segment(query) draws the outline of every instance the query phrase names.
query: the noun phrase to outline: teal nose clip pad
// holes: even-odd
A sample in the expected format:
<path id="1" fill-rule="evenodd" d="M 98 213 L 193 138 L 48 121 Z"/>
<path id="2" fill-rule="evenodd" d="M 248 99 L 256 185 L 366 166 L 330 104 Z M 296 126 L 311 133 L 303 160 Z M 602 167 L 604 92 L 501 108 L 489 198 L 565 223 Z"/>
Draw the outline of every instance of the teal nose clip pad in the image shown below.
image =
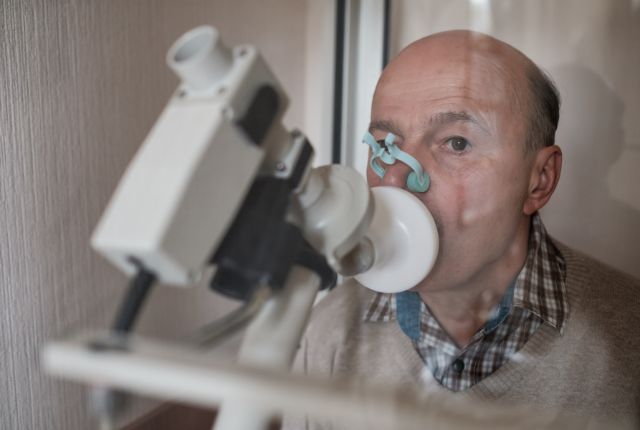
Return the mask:
<path id="1" fill-rule="evenodd" d="M 384 147 L 377 142 L 371 133 L 367 132 L 363 138 L 363 143 L 367 144 L 371 149 L 370 166 L 377 176 L 383 178 L 386 172 L 386 168 L 381 166 L 378 162 L 378 158 L 387 165 L 392 165 L 397 161 L 401 161 L 412 169 L 407 178 L 407 186 L 410 191 L 424 193 L 429 189 L 430 183 L 430 177 L 424 170 L 421 165 L 414 157 L 403 151 L 393 143 L 395 137 L 392 133 L 388 133 L 384 141 Z"/>

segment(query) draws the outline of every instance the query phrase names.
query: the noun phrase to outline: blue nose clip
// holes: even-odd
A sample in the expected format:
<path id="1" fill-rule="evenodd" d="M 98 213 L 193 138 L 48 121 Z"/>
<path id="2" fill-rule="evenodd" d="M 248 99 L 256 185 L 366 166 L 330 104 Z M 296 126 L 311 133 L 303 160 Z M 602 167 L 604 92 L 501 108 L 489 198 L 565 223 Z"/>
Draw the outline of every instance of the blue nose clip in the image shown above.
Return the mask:
<path id="1" fill-rule="evenodd" d="M 424 193 L 429 189 L 430 183 L 430 177 L 424 170 L 421 165 L 414 157 L 403 151 L 393 143 L 395 137 L 392 133 L 388 133 L 384 141 L 384 146 L 381 146 L 375 139 L 371 133 L 367 132 L 363 138 L 363 143 L 367 144 L 371 149 L 370 166 L 377 176 L 383 178 L 387 169 L 379 164 L 378 159 L 387 165 L 391 165 L 398 161 L 402 162 L 409 166 L 412 170 L 407 177 L 406 185 L 410 191 Z"/>

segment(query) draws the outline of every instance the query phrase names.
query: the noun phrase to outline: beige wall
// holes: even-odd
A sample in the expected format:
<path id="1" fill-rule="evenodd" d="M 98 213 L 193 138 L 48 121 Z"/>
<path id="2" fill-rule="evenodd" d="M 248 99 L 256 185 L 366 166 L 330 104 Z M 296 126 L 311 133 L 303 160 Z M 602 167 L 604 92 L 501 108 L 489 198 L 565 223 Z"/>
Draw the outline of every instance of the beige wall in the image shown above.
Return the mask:
<path id="1" fill-rule="evenodd" d="M 4 1 L 0 2 L 0 220 L 0 419 L 1 429 L 94 429 L 88 419 L 83 391 L 78 385 L 53 380 L 40 372 L 39 350 L 46 340 L 79 327 L 104 327 L 112 317 L 126 279 L 89 249 L 89 236 L 121 174 L 178 82 L 164 65 L 165 52 L 177 35 L 201 23 L 216 24 L 229 45 L 251 41 L 261 50 L 291 96 L 292 103 L 286 118 L 287 125 L 305 128 L 305 86 L 306 2 L 297 0 L 266 1 L 236 0 L 179 1 L 165 0 L 63 0 Z M 186 291 L 164 288 L 156 291 L 141 322 L 141 332 L 177 337 L 199 322 L 217 317 L 231 306 L 205 290 Z"/>
<path id="2" fill-rule="evenodd" d="M 557 142 L 564 152 L 564 166 L 559 187 L 543 215 L 547 227 L 555 237 L 620 269 L 640 277 L 640 156 L 640 28 L 640 2 L 635 0 L 522 0 L 518 1 L 496 0 L 397 0 L 393 2 L 392 29 L 392 52 L 396 53 L 413 40 L 431 33 L 456 28 L 471 28 L 489 33 L 517 47 L 550 73 L 558 85 L 563 99 Z"/>

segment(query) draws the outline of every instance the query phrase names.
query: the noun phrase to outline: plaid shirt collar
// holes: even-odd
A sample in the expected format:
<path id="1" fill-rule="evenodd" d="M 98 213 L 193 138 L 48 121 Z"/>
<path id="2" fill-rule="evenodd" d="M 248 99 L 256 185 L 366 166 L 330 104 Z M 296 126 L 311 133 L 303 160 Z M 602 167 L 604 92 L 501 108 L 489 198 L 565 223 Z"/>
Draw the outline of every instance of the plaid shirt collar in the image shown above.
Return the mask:
<path id="1" fill-rule="evenodd" d="M 568 309 L 565 281 L 565 261 L 549 237 L 537 212 L 532 218 L 527 257 L 522 269 L 496 309 L 493 316 L 464 349 L 460 350 L 439 325 L 425 304 L 421 302 L 415 293 L 388 294 L 376 293 L 369 305 L 365 309 L 364 320 L 369 322 L 398 321 L 406 334 L 413 340 L 415 346 L 433 375 L 441 384 L 456 391 L 467 388 L 492 373 L 523 345 L 543 322 L 562 332 Z M 450 372 L 450 368 L 462 361 L 474 368 L 474 372 Z M 398 308 L 402 312 L 420 314 L 407 329 L 407 315 L 398 315 Z"/>
<path id="2" fill-rule="evenodd" d="M 566 276 L 566 267 L 564 259 L 547 233 L 537 212 L 532 218 L 528 255 L 524 265 L 517 277 L 513 300 L 513 306 L 528 310 L 537 316 L 543 321 L 557 329 L 561 332 L 567 316 L 568 307 L 565 280 Z"/>

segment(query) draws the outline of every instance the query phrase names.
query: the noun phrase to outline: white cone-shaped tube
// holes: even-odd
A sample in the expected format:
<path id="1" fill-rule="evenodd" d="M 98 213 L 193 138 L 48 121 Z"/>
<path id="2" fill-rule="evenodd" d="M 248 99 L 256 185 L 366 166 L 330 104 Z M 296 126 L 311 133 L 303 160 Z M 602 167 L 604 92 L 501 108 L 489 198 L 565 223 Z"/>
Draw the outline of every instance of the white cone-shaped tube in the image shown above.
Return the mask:
<path id="1" fill-rule="evenodd" d="M 435 222 L 430 212 L 419 199 L 407 191 L 394 187 L 376 187 L 371 189 L 374 199 L 375 211 L 367 236 L 373 244 L 375 255 L 375 262 L 369 270 L 354 277 L 358 282 L 374 291 L 386 293 L 395 293 L 411 289 L 425 278 L 432 268 L 437 258 L 439 241 Z"/>
<path id="2" fill-rule="evenodd" d="M 167 54 L 167 64 L 191 90 L 198 91 L 206 90 L 224 78 L 232 66 L 232 54 L 223 44 L 216 29 L 210 26 L 200 26 L 185 33 L 172 45 Z"/>

